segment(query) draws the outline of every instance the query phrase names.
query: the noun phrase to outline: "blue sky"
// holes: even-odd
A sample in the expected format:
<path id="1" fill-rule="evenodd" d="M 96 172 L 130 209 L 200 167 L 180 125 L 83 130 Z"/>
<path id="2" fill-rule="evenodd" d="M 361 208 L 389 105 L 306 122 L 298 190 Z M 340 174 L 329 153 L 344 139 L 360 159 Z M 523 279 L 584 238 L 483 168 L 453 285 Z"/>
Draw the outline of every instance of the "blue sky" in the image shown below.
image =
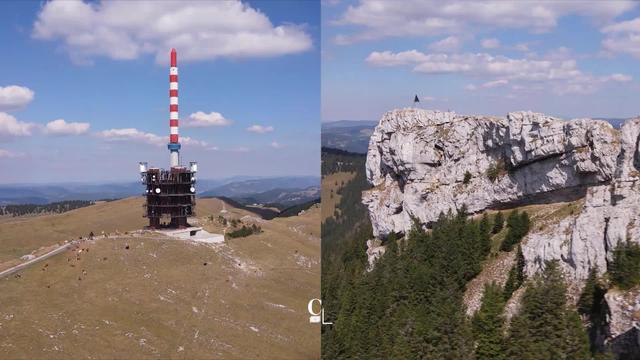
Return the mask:
<path id="1" fill-rule="evenodd" d="M 322 121 L 353 120 L 378 120 L 385 111 L 410 105 L 414 94 L 419 94 L 422 108 L 449 110 L 464 114 L 504 115 L 510 111 L 531 110 L 565 118 L 582 117 L 633 117 L 639 113 L 638 100 L 640 71 L 640 3 L 624 1 L 548 1 L 490 2 L 468 1 L 366 1 L 327 0 L 322 3 Z"/>
<path id="2" fill-rule="evenodd" d="M 168 166 L 168 59 L 171 46 L 178 50 L 182 161 L 198 160 L 201 178 L 214 178 L 238 175 L 278 176 L 283 175 L 315 175 L 319 173 L 320 51 L 320 4 L 315 2 L 282 1 L 270 2 L 157 2 L 151 5 L 143 2 L 99 3 L 2 1 L 0 5 L 0 41 L 4 48 L 0 64 L 0 183 L 137 180 L 137 161 L 164 167 Z"/>

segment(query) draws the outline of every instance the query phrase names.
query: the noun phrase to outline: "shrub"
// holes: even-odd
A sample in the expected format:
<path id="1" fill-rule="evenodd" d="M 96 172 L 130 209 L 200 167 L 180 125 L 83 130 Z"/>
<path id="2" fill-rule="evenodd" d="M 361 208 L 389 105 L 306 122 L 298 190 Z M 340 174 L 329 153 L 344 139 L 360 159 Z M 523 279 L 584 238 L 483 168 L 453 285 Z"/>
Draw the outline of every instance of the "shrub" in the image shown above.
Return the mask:
<path id="1" fill-rule="evenodd" d="M 250 235 L 262 232 L 261 227 L 258 226 L 254 224 L 250 226 L 243 225 L 240 229 L 227 233 L 227 236 L 231 238 L 237 238 L 250 236 Z"/>
<path id="2" fill-rule="evenodd" d="M 499 177 L 506 174 L 507 172 L 504 160 L 500 159 L 495 162 L 496 163 L 491 164 L 487 170 L 487 176 L 491 182 L 495 182 L 498 178 Z"/>
<path id="3" fill-rule="evenodd" d="M 463 184 L 468 184 L 470 181 L 472 177 L 472 174 L 468 171 L 466 171 L 464 175 Z"/>

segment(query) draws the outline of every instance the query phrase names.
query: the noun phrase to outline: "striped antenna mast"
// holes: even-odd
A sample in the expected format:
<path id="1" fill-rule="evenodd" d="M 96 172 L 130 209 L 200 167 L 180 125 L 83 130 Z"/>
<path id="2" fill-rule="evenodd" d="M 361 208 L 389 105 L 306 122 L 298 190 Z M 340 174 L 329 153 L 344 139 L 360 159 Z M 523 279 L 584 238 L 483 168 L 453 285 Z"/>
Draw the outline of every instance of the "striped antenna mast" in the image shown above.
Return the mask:
<path id="1" fill-rule="evenodd" d="M 170 84 L 169 89 L 169 95 L 170 105 L 169 109 L 170 113 L 170 118 L 169 122 L 170 128 L 170 132 L 168 148 L 170 151 L 170 163 L 171 167 L 178 167 L 180 163 L 179 154 L 181 146 L 179 142 L 179 129 L 178 100 L 178 78 L 177 57 L 177 53 L 175 49 L 171 49 L 170 59 L 169 80 Z"/>

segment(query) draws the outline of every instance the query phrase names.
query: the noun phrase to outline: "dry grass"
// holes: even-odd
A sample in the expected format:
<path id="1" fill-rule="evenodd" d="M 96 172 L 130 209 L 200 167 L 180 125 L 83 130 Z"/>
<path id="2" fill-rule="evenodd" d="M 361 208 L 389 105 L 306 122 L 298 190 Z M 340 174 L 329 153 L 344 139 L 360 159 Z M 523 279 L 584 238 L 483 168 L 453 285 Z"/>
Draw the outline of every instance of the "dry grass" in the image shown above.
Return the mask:
<path id="1" fill-rule="evenodd" d="M 341 196 L 337 194 L 338 190 L 355 177 L 355 172 L 339 172 L 326 175 L 324 176 L 321 183 L 322 221 L 334 216 L 334 213 L 340 200 Z"/>
<path id="2" fill-rule="evenodd" d="M 310 298 L 319 297 L 320 281 L 320 220 L 320 209 L 316 206 L 300 216 L 265 221 L 227 205 L 225 216 L 243 218 L 243 222 L 259 221 L 264 233 L 227 241 L 215 246 L 172 240 L 150 233 L 135 237 L 131 235 L 83 242 L 80 247 L 89 251 L 63 253 L 35 265 L 15 276 L 0 279 L 0 351 L 0 358 L 234 358 L 279 358 L 306 359 L 319 358 L 320 344 L 319 327 L 308 323 L 307 303 Z M 219 199 L 205 199 L 198 202 L 199 221 L 211 231 L 217 226 L 205 218 L 209 215 L 218 215 L 223 206 Z M 122 223 L 144 221 L 135 205 L 135 219 L 122 219 Z M 73 227 L 82 222 L 82 218 L 64 220 Z M 60 231 L 75 232 L 76 228 L 69 230 L 58 224 Z M 133 217 L 123 208 L 120 216 Z"/>
<path id="3" fill-rule="evenodd" d="M 93 231 L 96 236 L 103 231 L 107 233 L 118 231 L 123 232 L 141 228 L 148 222 L 142 217 L 143 211 L 142 207 L 144 200 L 141 196 L 110 202 L 102 203 L 74 210 L 60 214 L 20 217 L 8 219 L 0 223 L 0 263 L 28 254 L 41 247 L 47 246 L 67 240 L 76 239 L 81 236 L 86 237 Z"/>

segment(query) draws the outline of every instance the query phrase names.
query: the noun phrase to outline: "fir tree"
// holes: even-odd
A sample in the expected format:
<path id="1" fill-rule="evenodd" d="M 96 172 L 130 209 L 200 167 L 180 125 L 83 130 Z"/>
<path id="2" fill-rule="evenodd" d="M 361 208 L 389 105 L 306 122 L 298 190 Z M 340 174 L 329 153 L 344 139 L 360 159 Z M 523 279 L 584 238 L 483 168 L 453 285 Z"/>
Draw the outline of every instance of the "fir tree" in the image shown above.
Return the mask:
<path id="1" fill-rule="evenodd" d="M 492 231 L 493 234 L 496 234 L 502 230 L 504 226 L 504 218 L 503 213 L 499 211 L 500 212 L 497 212 L 494 218 L 494 223 Z"/>
<path id="2" fill-rule="evenodd" d="M 536 275 L 528 285 L 522 299 L 522 305 L 520 313 L 512 320 L 510 332 L 508 353 L 511 357 L 518 358 L 545 359 L 590 359 L 588 338 L 576 311 L 567 305 L 566 296 L 566 286 L 560 269 L 556 261 L 545 263 L 545 269 L 541 274 Z"/>
<path id="3" fill-rule="evenodd" d="M 606 291 L 598 284 L 597 267 L 592 267 L 590 271 L 577 305 L 578 312 L 584 315 L 588 315 L 596 311 L 600 304 L 600 302 Z"/>
<path id="4" fill-rule="evenodd" d="M 613 283 L 622 289 L 628 289 L 636 285 L 640 284 L 640 245 L 627 240 L 628 241 L 620 241 L 614 250 L 612 263 L 609 270 L 611 274 L 611 279 Z"/>
<path id="5" fill-rule="evenodd" d="M 504 320 L 502 314 L 504 307 L 504 300 L 502 294 L 502 289 L 495 283 L 485 285 L 481 307 L 475 315 L 472 321 L 474 335 L 476 342 L 476 359 L 481 360 L 485 359 L 490 360 L 497 359 L 495 360 L 505 359 L 505 346 L 503 336 L 503 324 Z"/>
<path id="6" fill-rule="evenodd" d="M 567 329 L 566 336 L 566 345 L 565 354 L 565 359 L 586 360 L 591 358 L 589 338 L 582 324 L 580 317 L 576 311 L 572 309 L 568 309 L 566 315 L 566 325 Z"/>
<path id="7" fill-rule="evenodd" d="M 490 252 L 491 248 L 491 226 L 489 218 L 486 212 L 485 212 L 482 217 L 479 224 L 479 229 L 481 238 L 480 239 L 480 247 L 482 259 L 487 256 Z"/>

